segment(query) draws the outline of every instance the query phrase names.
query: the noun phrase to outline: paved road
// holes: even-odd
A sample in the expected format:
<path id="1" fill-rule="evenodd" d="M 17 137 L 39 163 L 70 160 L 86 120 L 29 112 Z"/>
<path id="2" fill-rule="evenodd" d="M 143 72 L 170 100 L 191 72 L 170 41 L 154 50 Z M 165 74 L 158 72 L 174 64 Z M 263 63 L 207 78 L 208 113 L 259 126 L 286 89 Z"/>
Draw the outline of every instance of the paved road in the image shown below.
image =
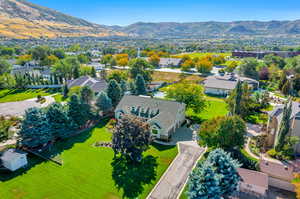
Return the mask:
<path id="1" fill-rule="evenodd" d="M 55 102 L 55 100 L 54 98 L 50 96 L 46 96 L 46 102 L 42 104 L 36 102 L 36 98 L 23 101 L 16 102 L 0 103 L 0 115 L 7 115 L 16 116 L 20 116 L 24 115 L 25 111 L 29 108 L 36 107 L 45 107 L 54 102 Z"/>
<path id="2" fill-rule="evenodd" d="M 146 199 L 176 199 L 179 195 L 184 187 L 190 173 L 201 156 L 206 149 L 200 147 L 196 142 L 192 141 L 188 141 L 186 142 L 182 142 L 178 143 L 179 149 L 179 153 L 176 157 L 172 163 L 151 192 Z"/>

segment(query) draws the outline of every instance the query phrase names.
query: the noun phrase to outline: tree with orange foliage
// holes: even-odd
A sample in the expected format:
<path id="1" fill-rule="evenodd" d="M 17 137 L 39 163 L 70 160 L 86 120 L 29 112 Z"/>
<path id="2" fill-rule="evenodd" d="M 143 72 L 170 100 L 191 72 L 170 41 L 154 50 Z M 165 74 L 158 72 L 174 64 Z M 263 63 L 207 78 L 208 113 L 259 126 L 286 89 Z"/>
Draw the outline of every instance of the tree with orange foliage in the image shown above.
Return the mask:
<path id="1" fill-rule="evenodd" d="M 181 70 L 184 71 L 189 71 L 196 66 L 195 65 L 195 64 L 192 59 L 188 59 L 184 61 L 181 65 Z"/>
<path id="2" fill-rule="evenodd" d="M 208 73 L 212 70 L 213 66 L 212 62 L 208 59 L 201 59 L 196 63 L 196 67 L 198 71 L 198 72 L 203 73 Z"/>
<path id="3" fill-rule="evenodd" d="M 153 55 L 149 57 L 149 62 L 152 66 L 157 67 L 159 66 L 160 58 L 157 54 L 153 54 Z"/>
<path id="4" fill-rule="evenodd" d="M 117 64 L 117 65 L 122 66 L 127 66 L 129 61 L 129 57 L 128 54 L 116 54 L 115 57 Z"/>

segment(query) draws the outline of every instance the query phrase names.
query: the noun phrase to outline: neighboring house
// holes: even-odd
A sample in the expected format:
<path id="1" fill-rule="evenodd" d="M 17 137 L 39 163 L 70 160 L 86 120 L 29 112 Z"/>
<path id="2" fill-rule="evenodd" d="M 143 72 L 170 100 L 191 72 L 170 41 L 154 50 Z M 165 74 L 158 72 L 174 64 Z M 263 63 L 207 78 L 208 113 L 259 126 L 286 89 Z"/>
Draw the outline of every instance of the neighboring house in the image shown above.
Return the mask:
<path id="1" fill-rule="evenodd" d="M 156 91 L 161 88 L 165 85 L 166 85 L 166 82 L 162 81 L 155 81 L 157 82 L 152 82 L 147 85 L 148 89 L 149 92 L 153 92 Z"/>
<path id="2" fill-rule="evenodd" d="M 159 67 L 163 68 L 168 67 L 178 67 L 180 64 L 182 59 L 180 58 L 160 58 Z"/>
<path id="3" fill-rule="evenodd" d="M 0 158 L 2 162 L 2 165 L 7 169 L 11 171 L 15 171 L 19 169 L 20 168 L 24 167 L 28 164 L 27 159 L 27 153 L 22 152 L 14 149 L 8 149 L 8 150 L 4 152 L 2 156 Z"/>
<path id="4" fill-rule="evenodd" d="M 250 57 L 254 57 L 260 59 L 262 59 L 267 55 L 271 54 L 285 58 L 290 57 L 294 57 L 300 55 L 300 52 L 286 51 L 234 51 L 233 53 L 232 51 L 232 56 L 235 57 L 243 58 Z"/>
<path id="5" fill-rule="evenodd" d="M 118 105 L 115 110 L 115 115 L 116 119 L 121 119 L 124 114 L 134 115 L 145 120 L 150 124 L 151 130 L 152 135 L 158 139 L 166 141 L 169 141 L 172 135 L 181 125 L 185 120 L 185 112 L 186 106 L 185 104 L 174 101 L 152 98 L 145 96 L 139 96 L 125 95 L 122 99 Z"/>
<path id="6" fill-rule="evenodd" d="M 282 120 L 283 114 L 284 105 L 281 105 L 276 107 L 273 111 L 269 112 L 269 117 L 267 126 L 268 144 L 269 147 L 273 147 L 276 143 L 280 126 Z M 290 136 L 296 136 L 300 138 L 300 103 L 296 102 L 292 102 L 292 111 L 290 120 L 291 124 L 290 131 Z M 300 154 L 300 143 L 295 146 L 295 152 L 299 154 Z"/>
<path id="7" fill-rule="evenodd" d="M 269 180 L 269 185 L 277 188 L 289 191 L 294 192 L 294 185 L 290 183 L 294 178 L 295 169 L 292 165 L 278 161 L 278 162 L 266 160 L 267 159 L 261 159 L 259 165 L 259 167 L 260 171 L 268 175 Z"/>
<path id="8" fill-rule="evenodd" d="M 259 84 L 258 81 L 255 80 L 250 78 L 243 77 L 239 77 L 235 75 L 225 75 L 223 76 L 211 76 L 207 77 L 205 81 L 204 80 L 205 93 L 208 94 L 216 95 L 225 96 L 229 95 L 230 92 L 235 89 L 236 85 L 237 85 L 238 81 L 246 82 L 254 89 L 258 88 Z"/>
<path id="9" fill-rule="evenodd" d="M 239 189 L 240 192 L 256 196 L 261 197 L 265 197 L 267 196 L 268 186 L 269 186 L 268 181 L 268 175 L 264 173 L 256 171 L 241 168 L 237 168 L 239 176 L 240 174 L 241 179 Z"/>
<path id="10" fill-rule="evenodd" d="M 68 88 L 71 88 L 77 86 L 81 87 L 86 86 L 90 87 L 96 94 L 102 91 L 104 91 L 106 90 L 108 86 L 107 82 L 103 79 L 97 78 L 93 78 L 89 76 L 83 76 L 76 79 L 68 81 Z"/>
<path id="11" fill-rule="evenodd" d="M 93 61 L 89 63 L 88 62 L 87 66 L 94 67 L 96 71 L 97 72 L 101 71 L 105 69 L 105 65 L 100 63 L 101 62 L 93 62 Z"/>

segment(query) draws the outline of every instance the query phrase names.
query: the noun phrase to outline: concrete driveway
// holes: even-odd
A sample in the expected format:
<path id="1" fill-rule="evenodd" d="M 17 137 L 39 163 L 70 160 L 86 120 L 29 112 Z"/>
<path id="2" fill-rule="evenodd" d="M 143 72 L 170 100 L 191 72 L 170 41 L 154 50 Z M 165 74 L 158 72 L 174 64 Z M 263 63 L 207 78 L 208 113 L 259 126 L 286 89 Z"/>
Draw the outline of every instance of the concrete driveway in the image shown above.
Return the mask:
<path id="1" fill-rule="evenodd" d="M 46 102 L 42 104 L 41 104 L 35 101 L 38 100 L 35 98 L 23 101 L 15 102 L 0 103 L 0 115 L 9 116 L 23 116 L 28 108 L 39 107 L 37 108 L 45 107 L 54 102 L 55 102 L 55 100 L 54 98 L 50 96 L 45 96 Z"/>
<path id="2" fill-rule="evenodd" d="M 205 149 L 200 147 L 195 141 L 189 141 L 185 142 L 178 142 L 179 153 L 173 161 L 172 163 L 156 185 L 151 192 L 147 197 L 147 199 L 175 199 L 179 197 L 188 179 L 189 175 L 200 158 L 205 151 Z"/>

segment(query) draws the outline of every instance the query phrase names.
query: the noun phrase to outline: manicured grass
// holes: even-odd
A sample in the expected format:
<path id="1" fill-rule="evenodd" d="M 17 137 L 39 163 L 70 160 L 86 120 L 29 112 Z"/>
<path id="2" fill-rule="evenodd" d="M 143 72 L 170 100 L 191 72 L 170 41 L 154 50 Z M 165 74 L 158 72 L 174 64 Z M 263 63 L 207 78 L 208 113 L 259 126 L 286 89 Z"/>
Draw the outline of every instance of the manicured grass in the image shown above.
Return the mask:
<path id="1" fill-rule="evenodd" d="M 35 98 L 39 95 L 44 96 L 50 95 L 51 94 L 51 90 L 39 89 L 14 89 L 12 90 L 6 89 L 0 91 L 0 103 L 9 102 L 21 101 L 33 98 Z"/>
<path id="2" fill-rule="evenodd" d="M 43 198 L 52 199 L 72 198 L 89 199 L 115 199 L 124 197 L 137 198 L 145 198 L 151 190 L 177 154 L 177 148 L 157 145 L 152 145 L 149 150 L 145 152 L 143 161 L 139 164 L 132 164 L 121 158 L 114 159 L 114 154 L 112 148 L 103 148 L 92 146 L 97 141 L 111 141 L 111 134 L 102 124 L 94 129 L 64 141 L 57 143 L 54 147 L 55 155 L 59 153 L 64 165 L 59 166 L 51 162 L 46 162 L 31 156 L 30 157 L 30 169 L 9 175 L 0 173 L 0 198 L 11 199 L 39 199 Z"/>
<path id="3" fill-rule="evenodd" d="M 206 101 L 206 106 L 203 111 L 202 111 L 199 113 L 194 113 L 194 111 L 190 109 L 189 108 L 186 112 L 186 115 L 189 117 L 197 118 L 201 120 L 202 121 L 211 119 L 218 116 L 224 116 L 228 114 L 227 104 L 225 103 L 224 99 L 220 98 L 212 97 L 207 96 L 206 98 L 207 102 Z"/>
<path id="4" fill-rule="evenodd" d="M 56 100 L 54 101 L 61 103 L 59 102 L 64 102 L 68 100 L 68 98 L 63 98 L 65 97 L 61 94 L 57 94 L 52 97 Z"/>

